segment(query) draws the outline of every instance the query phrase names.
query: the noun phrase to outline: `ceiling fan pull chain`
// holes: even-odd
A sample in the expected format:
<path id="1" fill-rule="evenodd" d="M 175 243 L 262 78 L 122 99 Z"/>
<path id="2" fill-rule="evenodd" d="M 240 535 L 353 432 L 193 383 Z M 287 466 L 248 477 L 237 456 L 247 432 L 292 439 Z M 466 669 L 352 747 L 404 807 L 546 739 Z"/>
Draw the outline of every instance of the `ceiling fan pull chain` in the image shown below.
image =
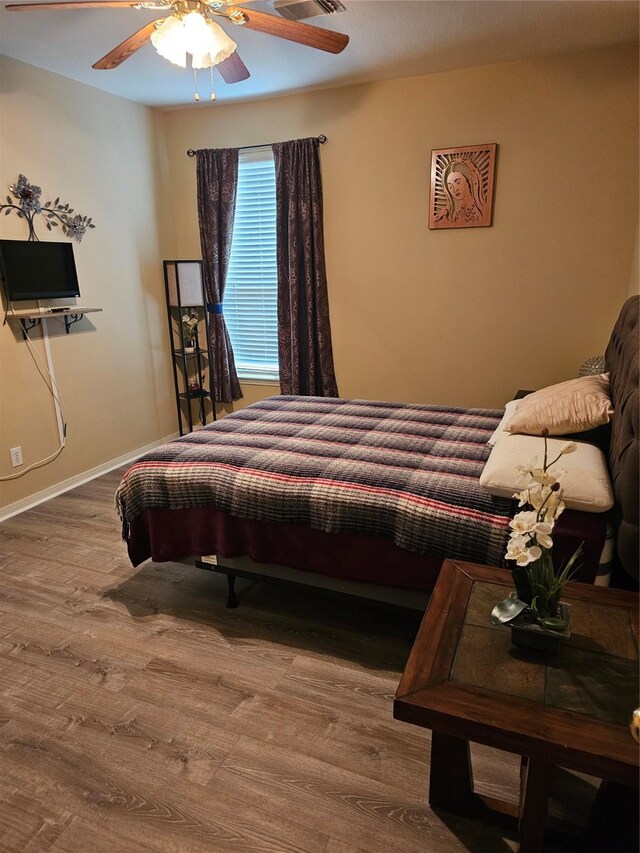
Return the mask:
<path id="1" fill-rule="evenodd" d="M 198 87 L 197 74 L 196 69 L 192 67 L 193 74 L 194 80 L 194 100 L 199 103 L 200 97 L 198 91 L 197 92 Z"/>
<path id="2" fill-rule="evenodd" d="M 210 68 L 211 93 L 210 98 L 211 102 L 216 100 L 216 96 L 214 90 L 214 73 L 213 64 Z"/>

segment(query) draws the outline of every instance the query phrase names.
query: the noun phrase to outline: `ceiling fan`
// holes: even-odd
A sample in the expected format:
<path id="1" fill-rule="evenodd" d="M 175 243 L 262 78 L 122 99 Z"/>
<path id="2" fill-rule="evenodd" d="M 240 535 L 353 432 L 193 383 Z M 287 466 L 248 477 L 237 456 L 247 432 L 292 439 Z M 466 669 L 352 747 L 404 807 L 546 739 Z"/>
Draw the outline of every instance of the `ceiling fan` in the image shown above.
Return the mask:
<path id="1" fill-rule="evenodd" d="M 109 70 L 118 66 L 150 40 L 161 55 L 182 67 L 186 67 L 186 53 L 192 53 L 192 68 L 216 67 L 227 84 L 236 83 L 248 78 L 250 73 L 237 52 L 235 44 L 213 18 L 222 18 L 234 25 L 241 26 L 335 54 L 340 53 L 348 44 L 349 36 L 257 11 L 236 8 L 252 0 L 144 0 L 66 0 L 62 2 L 41 2 L 6 5 L 7 9 L 14 11 L 60 10 L 75 10 L 81 8 L 125 8 L 170 11 L 170 15 L 152 21 L 126 39 L 94 64 L 93 69 Z"/>

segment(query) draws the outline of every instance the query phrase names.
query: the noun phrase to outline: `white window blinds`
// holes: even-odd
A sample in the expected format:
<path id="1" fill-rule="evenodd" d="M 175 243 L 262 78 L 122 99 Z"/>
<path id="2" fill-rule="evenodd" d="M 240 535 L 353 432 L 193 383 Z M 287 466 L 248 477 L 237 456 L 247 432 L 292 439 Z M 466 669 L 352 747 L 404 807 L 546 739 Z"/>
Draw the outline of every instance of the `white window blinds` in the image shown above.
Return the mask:
<path id="1" fill-rule="evenodd" d="M 223 303 L 224 316 L 232 343 L 237 371 L 240 378 L 278 379 L 276 224 L 275 169 L 272 151 L 270 147 L 239 152 L 238 183 L 232 245 Z"/>

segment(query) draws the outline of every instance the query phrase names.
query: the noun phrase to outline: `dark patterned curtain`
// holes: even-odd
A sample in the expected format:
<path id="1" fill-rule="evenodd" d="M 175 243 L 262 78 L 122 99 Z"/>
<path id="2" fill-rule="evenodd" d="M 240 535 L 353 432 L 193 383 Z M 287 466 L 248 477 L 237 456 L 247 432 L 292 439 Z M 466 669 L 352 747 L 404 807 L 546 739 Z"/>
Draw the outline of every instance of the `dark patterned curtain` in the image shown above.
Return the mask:
<path id="1" fill-rule="evenodd" d="M 238 149 L 201 149 L 196 152 L 197 160 L 197 196 L 204 283 L 207 300 L 207 309 L 210 313 L 208 348 L 211 367 L 210 375 L 215 401 L 228 403 L 243 397 L 236 371 L 231 342 L 222 311 L 222 304 L 232 240 L 236 198 L 238 167 Z"/>
<path id="2" fill-rule="evenodd" d="M 310 138 L 273 144 L 276 176 L 277 220 L 278 313 L 279 364 L 281 393 L 322 396 L 338 396 L 333 360 L 324 254 L 322 189 L 317 138 Z"/>

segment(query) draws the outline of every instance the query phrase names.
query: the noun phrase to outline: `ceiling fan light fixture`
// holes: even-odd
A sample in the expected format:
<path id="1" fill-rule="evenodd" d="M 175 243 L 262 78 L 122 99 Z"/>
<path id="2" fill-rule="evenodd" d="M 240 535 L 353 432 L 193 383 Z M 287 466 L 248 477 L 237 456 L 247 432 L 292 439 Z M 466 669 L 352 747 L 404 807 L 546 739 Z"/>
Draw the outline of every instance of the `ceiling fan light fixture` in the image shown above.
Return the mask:
<path id="1" fill-rule="evenodd" d="M 221 62 L 230 56 L 236 49 L 236 44 L 217 23 L 207 20 L 198 12 L 194 11 L 182 16 L 173 15 L 166 18 L 151 36 L 151 41 L 157 52 L 164 58 L 181 67 L 186 67 L 186 53 L 192 54 L 192 68 L 198 69 L 210 67 Z"/>
<path id="2" fill-rule="evenodd" d="M 205 23 L 207 34 L 206 40 L 203 39 L 203 51 L 199 54 L 194 50 L 187 48 L 192 54 L 192 64 L 194 68 L 205 68 L 214 66 L 225 60 L 235 52 L 237 45 L 216 22 L 201 18 Z"/>
<path id="3" fill-rule="evenodd" d="M 166 18 L 151 35 L 150 40 L 159 55 L 176 65 L 185 69 L 187 48 L 183 21 L 179 16 L 171 15 Z"/>

